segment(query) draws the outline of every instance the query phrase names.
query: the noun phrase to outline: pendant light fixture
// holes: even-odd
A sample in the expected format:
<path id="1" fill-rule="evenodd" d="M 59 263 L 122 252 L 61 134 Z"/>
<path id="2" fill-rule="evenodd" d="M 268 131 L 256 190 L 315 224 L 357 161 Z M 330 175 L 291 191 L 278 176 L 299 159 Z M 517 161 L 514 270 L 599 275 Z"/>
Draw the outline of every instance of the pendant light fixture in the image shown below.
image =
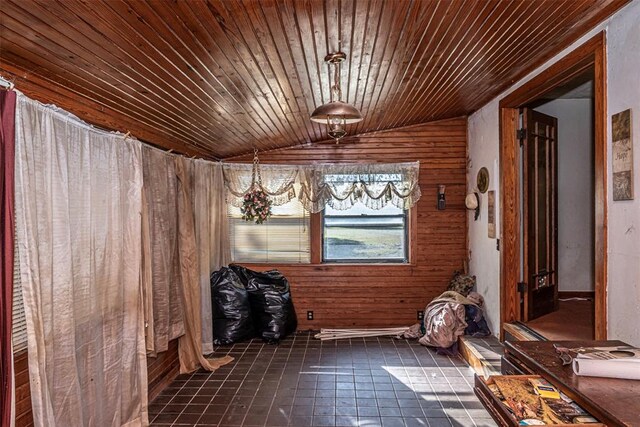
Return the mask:
<path id="1" fill-rule="evenodd" d="M 323 123 L 327 125 L 328 135 L 338 143 L 340 139 L 346 135 L 345 124 L 357 123 L 364 119 L 356 107 L 341 101 L 342 94 L 340 86 L 340 65 L 346 58 L 345 52 L 336 52 L 326 55 L 325 60 L 330 67 L 334 66 L 334 81 L 330 93 L 330 102 L 317 107 L 312 114 L 310 119 L 315 122 L 319 123 Z"/>

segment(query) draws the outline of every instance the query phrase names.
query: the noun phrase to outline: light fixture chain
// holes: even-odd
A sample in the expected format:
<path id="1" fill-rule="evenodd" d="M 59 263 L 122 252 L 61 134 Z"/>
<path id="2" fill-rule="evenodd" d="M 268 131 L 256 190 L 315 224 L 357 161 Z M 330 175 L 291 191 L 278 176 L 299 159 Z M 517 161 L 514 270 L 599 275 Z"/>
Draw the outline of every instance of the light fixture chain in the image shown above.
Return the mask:
<path id="1" fill-rule="evenodd" d="M 258 149 L 254 149 L 254 153 L 252 173 L 252 184 L 251 186 L 254 190 L 256 187 L 256 182 L 258 187 L 260 188 L 258 189 L 262 189 L 262 180 L 259 162 L 258 153 Z M 257 178 L 257 183 L 256 180 L 256 176 Z"/>
<path id="2" fill-rule="evenodd" d="M 332 94 L 332 100 L 332 101 L 336 100 L 341 102 L 342 96 L 339 78 L 340 80 L 340 62 L 335 62 L 334 64 L 333 62 L 334 68 L 334 80 L 333 91 L 335 91 L 335 95 Z M 333 95 L 334 96 L 338 99 L 333 99 Z"/>

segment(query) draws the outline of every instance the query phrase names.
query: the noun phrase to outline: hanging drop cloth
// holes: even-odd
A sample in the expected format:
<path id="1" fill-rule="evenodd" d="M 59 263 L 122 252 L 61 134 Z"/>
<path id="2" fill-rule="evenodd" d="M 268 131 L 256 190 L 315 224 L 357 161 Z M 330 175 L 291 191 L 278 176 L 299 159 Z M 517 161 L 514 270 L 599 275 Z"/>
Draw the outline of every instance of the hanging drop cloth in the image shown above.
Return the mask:
<path id="1" fill-rule="evenodd" d="M 232 361 L 232 357 L 226 356 L 219 358 L 205 358 L 202 353 L 202 332 L 201 289 L 199 274 L 199 267 L 198 252 L 195 233 L 194 198 L 193 192 L 194 168 L 194 162 L 182 157 L 177 157 L 175 161 L 178 184 L 178 244 L 180 256 L 180 269 L 182 290 L 185 312 L 185 333 L 179 340 L 180 373 L 187 373 L 192 372 L 200 367 L 212 371 Z"/>
<path id="2" fill-rule="evenodd" d="M 148 424 L 147 407 L 147 375 L 142 294 L 140 285 L 142 164 L 140 143 L 119 135 L 96 130 L 67 113 L 31 100 L 19 94 L 16 118 L 16 172 L 17 234 L 28 336 L 29 371 L 34 422 L 35 426 L 136 426 Z"/>
<path id="3" fill-rule="evenodd" d="M 143 275 L 145 294 L 147 302 L 147 350 L 151 356 L 168 350 L 168 342 L 184 334 L 184 317 L 181 293 L 181 281 L 178 245 L 177 181 L 175 167 L 175 157 L 152 147 L 143 146 L 142 150 L 144 189 L 143 218 L 145 222 L 143 226 L 143 264 L 144 268 Z"/>
<path id="4" fill-rule="evenodd" d="M 228 220 L 225 193 L 222 164 L 201 160 L 190 160 L 193 164 L 194 179 L 193 186 L 195 233 L 198 256 L 198 271 L 201 294 L 202 353 L 207 354 L 213 352 L 212 308 L 210 277 L 212 273 L 229 264 L 231 257 Z"/>

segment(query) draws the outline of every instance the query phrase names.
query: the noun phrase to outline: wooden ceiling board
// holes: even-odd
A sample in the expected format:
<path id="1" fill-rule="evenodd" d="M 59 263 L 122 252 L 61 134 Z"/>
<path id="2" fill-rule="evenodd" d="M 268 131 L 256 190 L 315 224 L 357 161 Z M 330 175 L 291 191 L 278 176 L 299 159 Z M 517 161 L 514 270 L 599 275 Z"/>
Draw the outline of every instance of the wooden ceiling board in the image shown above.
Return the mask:
<path id="1" fill-rule="evenodd" d="M 329 100 L 332 74 L 323 60 L 327 53 L 340 49 L 348 54 L 341 70 L 342 98 L 360 108 L 365 120 L 347 127 L 351 136 L 470 114 L 628 2 L 624 0 L 401 0 L 197 0 L 166 2 L 130 0 L 90 1 L 4 0 L 0 15 L 0 74 L 14 80 L 18 88 L 33 98 L 56 104 L 99 126 L 126 131 L 157 146 L 212 159 L 233 157 L 258 150 L 269 150 L 327 140 L 325 126 L 309 121 L 312 110 Z"/>

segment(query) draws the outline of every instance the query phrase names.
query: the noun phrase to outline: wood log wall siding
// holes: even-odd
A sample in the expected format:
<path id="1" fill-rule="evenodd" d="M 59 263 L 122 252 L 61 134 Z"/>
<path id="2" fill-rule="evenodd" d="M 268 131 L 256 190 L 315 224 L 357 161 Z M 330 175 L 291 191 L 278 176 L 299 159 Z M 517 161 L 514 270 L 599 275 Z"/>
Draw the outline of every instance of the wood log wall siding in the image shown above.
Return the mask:
<path id="1" fill-rule="evenodd" d="M 155 358 L 147 357 L 148 394 L 149 403 L 169 384 L 175 379 L 179 372 L 178 347 L 178 340 L 176 339 L 169 342 L 168 348 L 166 352 L 160 353 Z M 33 427 L 33 420 L 28 365 L 28 353 L 24 351 L 15 356 L 14 363 L 16 390 L 16 427 Z"/>
<path id="2" fill-rule="evenodd" d="M 290 281 L 300 329 L 331 327 L 403 326 L 415 323 L 417 310 L 423 310 L 429 301 L 444 291 L 453 271 L 462 268 L 467 252 L 466 236 L 467 230 L 467 212 L 464 206 L 466 187 L 466 163 L 467 149 L 466 118 L 457 118 L 399 129 L 345 138 L 340 144 L 326 143 L 262 153 L 259 160 L 264 163 L 359 162 L 389 162 L 420 161 L 420 181 L 422 196 L 412 214 L 414 218 L 411 236 L 414 251 L 410 265 L 375 264 L 371 265 L 308 264 L 304 265 L 246 264 L 250 268 L 261 270 L 279 268 Z M 443 212 L 436 209 L 437 184 L 445 184 L 447 207 Z M 306 320 L 306 310 L 314 310 L 314 321 Z M 251 161 L 250 157 L 233 159 L 239 161 Z"/>
<path id="3" fill-rule="evenodd" d="M 624 0 L 431 1 L 337 0 L 200 0 L 173 2 L 157 7 L 155 2 L 130 0 L 90 1 L 4 0 L 0 12 L 1 69 L 29 96 L 47 102 L 52 101 L 92 123 L 126 132 L 159 146 L 211 158 L 224 158 L 252 151 L 254 145 L 263 150 L 326 139 L 325 128 L 308 120 L 309 113 L 329 99 L 329 73 L 322 59 L 330 51 L 341 49 L 349 55 L 341 75 L 345 99 L 362 110 L 365 120 L 349 128 L 351 135 L 470 114 L 628 2 Z"/>

